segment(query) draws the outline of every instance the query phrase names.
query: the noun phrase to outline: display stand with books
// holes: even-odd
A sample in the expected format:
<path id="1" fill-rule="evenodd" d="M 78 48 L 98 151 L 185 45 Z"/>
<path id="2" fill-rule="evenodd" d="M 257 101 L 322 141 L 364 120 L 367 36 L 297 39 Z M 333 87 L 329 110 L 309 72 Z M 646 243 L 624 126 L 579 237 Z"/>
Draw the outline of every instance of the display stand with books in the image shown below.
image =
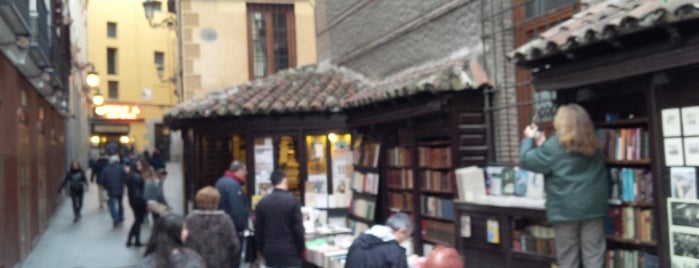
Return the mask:
<path id="1" fill-rule="evenodd" d="M 354 234 L 359 234 L 373 225 L 377 212 L 377 199 L 379 191 L 380 179 L 379 165 L 381 148 L 380 138 L 363 140 L 366 137 L 360 136 L 353 141 L 354 159 L 354 170 L 351 177 L 350 186 L 352 193 L 352 199 L 348 211 L 348 226 L 352 229 Z"/>

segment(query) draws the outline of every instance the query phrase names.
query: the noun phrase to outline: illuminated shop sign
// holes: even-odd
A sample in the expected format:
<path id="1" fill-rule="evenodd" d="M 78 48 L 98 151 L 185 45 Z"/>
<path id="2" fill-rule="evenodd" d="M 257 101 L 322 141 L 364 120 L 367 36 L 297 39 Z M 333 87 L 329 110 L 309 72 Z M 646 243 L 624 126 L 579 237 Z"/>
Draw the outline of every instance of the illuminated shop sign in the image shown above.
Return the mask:
<path id="1" fill-rule="evenodd" d="M 95 114 L 105 119 L 126 120 L 133 119 L 137 119 L 141 113 L 140 107 L 133 105 L 122 105 L 106 104 L 101 106 L 95 107 Z"/>

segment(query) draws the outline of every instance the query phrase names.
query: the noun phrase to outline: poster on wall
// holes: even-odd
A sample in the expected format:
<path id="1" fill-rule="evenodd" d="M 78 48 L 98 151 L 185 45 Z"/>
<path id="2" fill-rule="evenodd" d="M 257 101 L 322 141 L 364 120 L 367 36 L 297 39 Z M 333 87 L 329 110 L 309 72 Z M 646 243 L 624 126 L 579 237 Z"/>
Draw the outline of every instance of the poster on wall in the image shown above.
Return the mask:
<path id="1" fill-rule="evenodd" d="M 670 167 L 671 187 L 671 195 L 673 198 L 688 199 L 697 199 L 696 176 L 696 172 L 695 168 L 691 167 Z"/>
<path id="2" fill-rule="evenodd" d="M 273 170 L 274 166 L 274 159 L 272 138 L 264 138 L 264 143 L 254 145 L 254 153 L 255 175 L 255 191 L 256 195 L 264 195 L 271 191 L 271 185 L 270 176 Z"/>
<path id="3" fill-rule="evenodd" d="M 353 169 L 352 163 L 353 159 L 353 152 L 347 148 L 334 148 L 332 154 L 332 178 L 333 178 L 331 207 L 345 207 L 349 206 L 349 202 L 351 197 L 349 193 L 349 179 Z"/>
<path id="4" fill-rule="evenodd" d="M 674 198 L 668 198 L 667 200 L 670 246 L 672 267 L 699 267 L 699 239 L 699 200 L 694 200 Z"/>
<path id="5" fill-rule="evenodd" d="M 699 135 L 699 106 L 693 106 L 691 107 L 684 107 L 681 109 L 682 115 L 682 128 L 684 136 L 690 136 Z"/>
<path id="6" fill-rule="evenodd" d="M 672 108 L 670 109 L 663 109 L 661 113 L 662 119 L 662 131 L 664 137 L 674 137 L 682 135 L 680 115 L 680 108 Z"/>
<path id="7" fill-rule="evenodd" d="M 670 242 L 671 258 L 673 263 L 680 263 L 684 265 L 691 264 L 699 265 L 699 246 L 699 231 L 687 229 L 670 229 Z"/>
<path id="8" fill-rule="evenodd" d="M 699 166 L 699 137 L 693 137 L 689 138 L 684 138 L 684 152 L 686 161 L 685 165 L 688 166 Z"/>
<path id="9" fill-rule="evenodd" d="M 682 138 L 665 138 L 664 141 L 665 156 L 666 166 L 684 166 L 684 153 L 683 149 Z"/>

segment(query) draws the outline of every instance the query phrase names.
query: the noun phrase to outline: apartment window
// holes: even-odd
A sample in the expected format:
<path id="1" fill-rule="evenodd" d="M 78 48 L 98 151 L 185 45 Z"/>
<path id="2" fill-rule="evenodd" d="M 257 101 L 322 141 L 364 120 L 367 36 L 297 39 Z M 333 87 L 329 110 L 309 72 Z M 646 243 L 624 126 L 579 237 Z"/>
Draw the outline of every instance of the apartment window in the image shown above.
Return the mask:
<path id="1" fill-rule="evenodd" d="M 571 6 L 578 3 L 579 0 L 530 0 L 525 3 L 525 13 L 527 18 L 538 17 L 543 15 L 553 10 L 559 9 L 565 6 Z"/>
<path id="2" fill-rule="evenodd" d="M 251 79 L 263 77 L 276 72 L 296 65 L 295 36 L 293 5 L 282 5 L 248 4 L 249 53 L 249 66 Z"/>
<path id="3" fill-rule="evenodd" d="M 162 52 L 154 52 L 154 62 L 157 68 L 158 67 L 163 67 L 164 69 L 164 53 Z"/>
<path id="4" fill-rule="evenodd" d="M 108 38 L 116 38 L 117 36 L 117 24 L 113 22 L 107 22 L 107 34 Z"/>
<path id="5" fill-rule="evenodd" d="M 151 1 L 153 2 L 157 4 L 158 5 L 153 5 L 155 6 L 154 11 L 162 11 L 162 2 L 160 1 Z"/>
<path id="6" fill-rule="evenodd" d="M 176 13 L 176 1 L 174 0 L 168 0 L 167 4 L 168 8 L 168 12 L 172 13 Z"/>
<path id="7" fill-rule="evenodd" d="M 119 91 L 118 86 L 119 88 L 119 85 L 117 81 L 109 81 L 108 84 L 108 99 L 118 99 Z"/>
<path id="8" fill-rule="evenodd" d="M 115 48 L 107 48 L 107 70 L 108 74 L 113 74 L 111 75 L 117 74 L 117 49 Z"/>

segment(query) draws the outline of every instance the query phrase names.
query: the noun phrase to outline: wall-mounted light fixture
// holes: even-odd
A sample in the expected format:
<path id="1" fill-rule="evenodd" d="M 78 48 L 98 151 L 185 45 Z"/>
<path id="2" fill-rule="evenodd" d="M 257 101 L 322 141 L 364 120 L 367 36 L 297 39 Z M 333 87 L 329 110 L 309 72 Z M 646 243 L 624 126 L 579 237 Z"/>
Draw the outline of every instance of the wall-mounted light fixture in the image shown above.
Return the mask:
<path id="1" fill-rule="evenodd" d="M 159 9 L 161 4 L 162 3 L 150 0 L 143 1 L 143 3 L 146 19 L 147 19 L 151 28 L 160 28 L 173 30 L 177 30 L 177 19 L 174 14 L 170 14 L 160 22 L 153 22 L 154 12 Z"/>

